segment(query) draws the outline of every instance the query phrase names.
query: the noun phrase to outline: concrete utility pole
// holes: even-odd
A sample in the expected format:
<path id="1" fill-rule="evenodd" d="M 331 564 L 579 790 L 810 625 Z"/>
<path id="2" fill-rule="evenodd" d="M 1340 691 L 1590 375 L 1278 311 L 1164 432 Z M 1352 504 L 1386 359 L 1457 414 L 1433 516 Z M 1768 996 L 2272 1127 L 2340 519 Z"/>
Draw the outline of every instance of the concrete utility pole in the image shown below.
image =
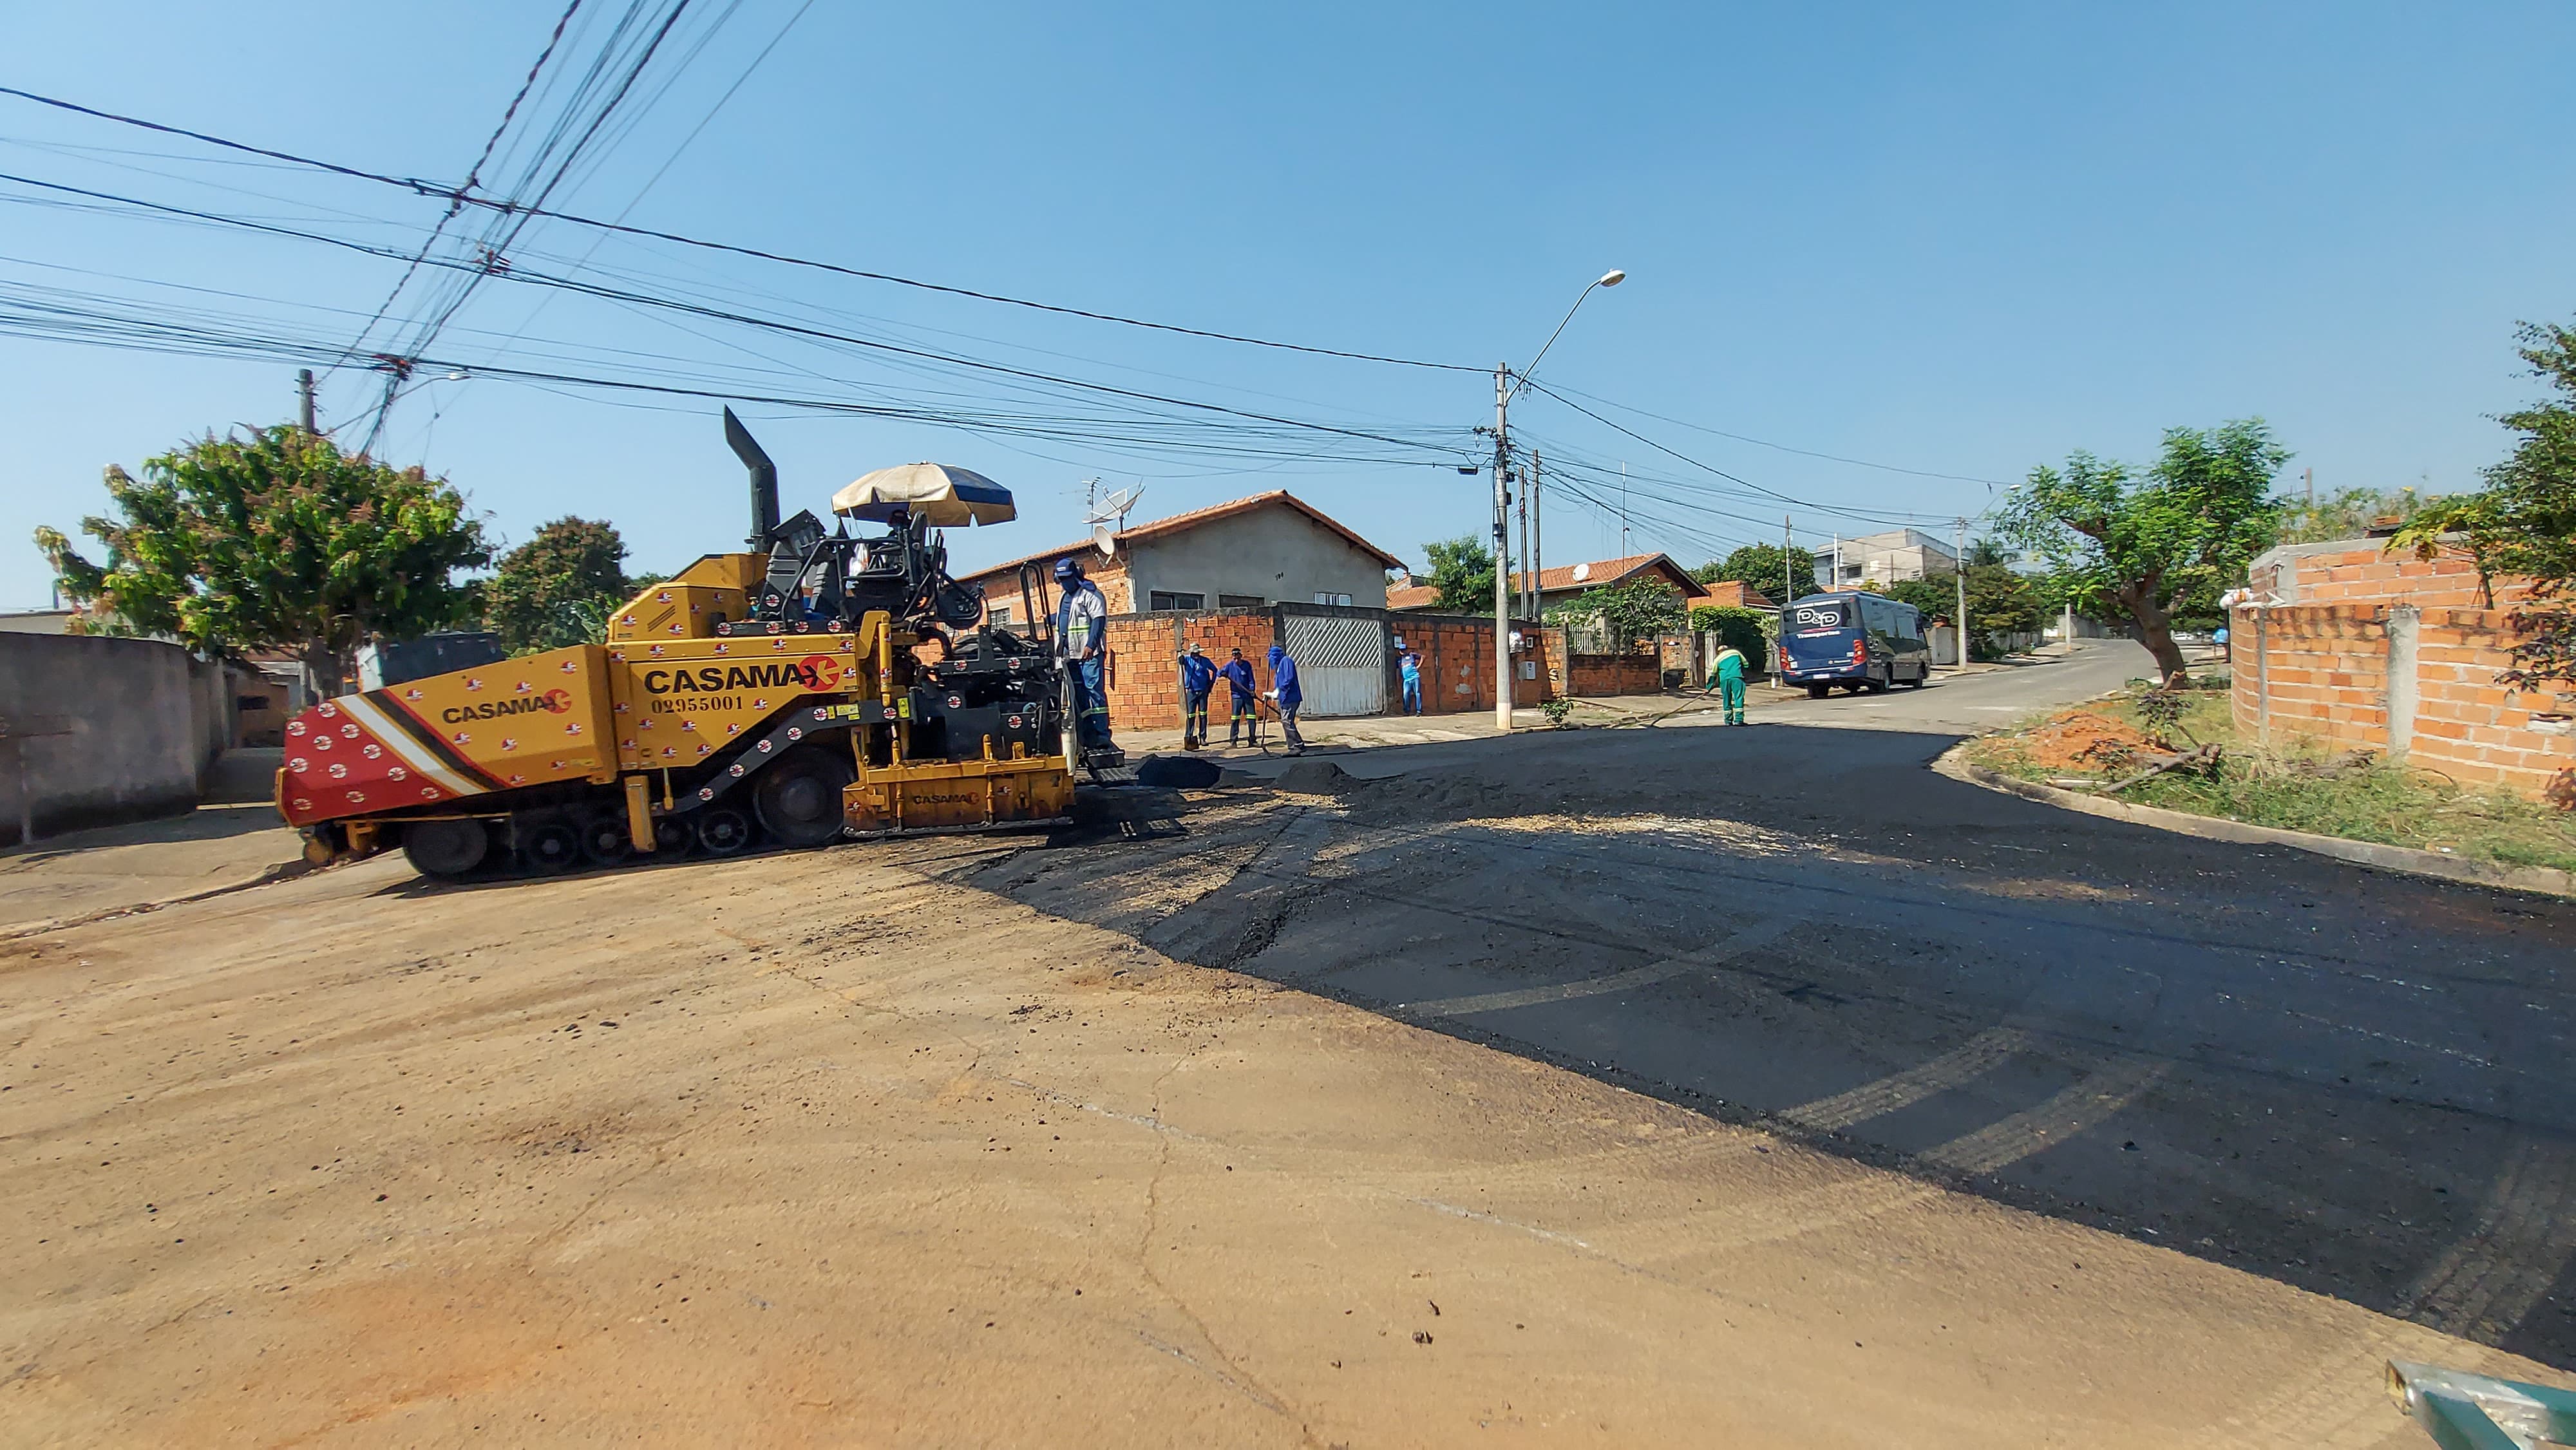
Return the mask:
<path id="1" fill-rule="evenodd" d="M 1527 488 L 1530 549 L 1529 576 L 1526 587 L 1527 601 L 1525 617 L 1534 622 L 1540 621 L 1541 601 L 1540 577 L 1543 572 L 1541 474 L 1539 455 L 1534 450 Z"/>
<path id="2" fill-rule="evenodd" d="M 1529 566 L 1530 543 L 1529 495 L 1526 479 L 1518 498 L 1518 545 L 1514 581 L 1510 592 L 1515 617 L 1522 617 L 1526 605 L 1526 578 Z"/>
<path id="3" fill-rule="evenodd" d="M 1965 521 L 1963 516 L 1956 519 L 1954 574 L 1956 593 L 1957 667 L 1963 671 L 1968 661 L 1968 620 L 1965 590 L 1966 560 Z"/>
<path id="4" fill-rule="evenodd" d="M 1507 426 L 1511 374 L 1507 364 L 1498 364 L 1495 372 L 1497 421 L 1494 429 L 1493 492 L 1494 617 L 1496 726 L 1507 734 L 1512 725 L 1514 705 L 1511 675 L 1510 624 L 1507 596 L 1508 522 L 1509 492 L 1508 485 L 1509 451 Z"/>
<path id="5" fill-rule="evenodd" d="M 1621 558 L 1628 556 L 1630 549 L 1630 536 L 1627 498 L 1628 492 L 1627 465 L 1622 461 L 1621 468 L 1620 515 L 1621 521 Z"/>
<path id="6" fill-rule="evenodd" d="M 1527 386 L 1528 380 L 1593 289 L 1620 285 L 1627 274 L 1615 268 L 1583 289 L 1515 387 L 1508 363 L 1499 363 L 1495 371 L 1496 397 L 1495 451 L 1493 464 L 1494 486 L 1493 553 L 1495 562 L 1494 606 L 1495 704 L 1497 728 L 1507 734 L 1514 719 L 1508 590 L 1509 468 L 1508 405 L 1520 386 Z"/>
<path id="7" fill-rule="evenodd" d="M 310 437 L 317 433 L 315 399 L 315 380 L 313 372 L 309 368 L 300 370 L 297 376 L 300 405 L 300 420 L 303 431 Z"/>

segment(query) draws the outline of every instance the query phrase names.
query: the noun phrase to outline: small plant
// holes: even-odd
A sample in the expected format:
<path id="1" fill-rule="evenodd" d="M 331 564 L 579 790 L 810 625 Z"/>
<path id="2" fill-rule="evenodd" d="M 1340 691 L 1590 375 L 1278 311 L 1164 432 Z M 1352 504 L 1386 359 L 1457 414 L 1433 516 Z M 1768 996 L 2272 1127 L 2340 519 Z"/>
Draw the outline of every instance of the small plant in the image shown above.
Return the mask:
<path id="1" fill-rule="evenodd" d="M 1540 709 L 1552 728 L 1569 728 L 1569 718 L 1575 702 L 1571 699 L 1560 697 L 1542 702 Z"/>
<path id="2" fill-rule="evenodd" d="M 2166 687 L 2148 690 L 2140 696 L 2135 707 L 2135 714 L 2148 735 L 2160 748 L 2173 749 L 2172 736 L 2178 732 L 2190 739 L 2189 732 L 2180 726 L 2189 701 L 2183 688 Z"/>

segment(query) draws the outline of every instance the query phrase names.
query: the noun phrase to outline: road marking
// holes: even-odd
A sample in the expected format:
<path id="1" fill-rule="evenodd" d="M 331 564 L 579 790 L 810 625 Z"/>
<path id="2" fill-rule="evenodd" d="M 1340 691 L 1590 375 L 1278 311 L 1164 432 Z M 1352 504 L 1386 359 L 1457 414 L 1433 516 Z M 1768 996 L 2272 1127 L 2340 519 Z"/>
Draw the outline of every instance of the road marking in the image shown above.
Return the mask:
<path id="1" fill-rule="evenodd" d="M 1623 991 L 1711 967 L 1779 938 L 1800 923 L 1784 918 L 1758 923 L 1720 943 L 1694 953 L 1600 977 L 1542 987 L 1467 995 L 1391 1007 L 1389 1014 L 1406 1020 L 1453 1017 L 1573 1000 Z"/>
<path id="2" fill-rule="evenodd" d="M 1832 1132 L 1903 1108 L 1980 1076 L 2029 1044 L 2031 1034 L 2017 1027 L 1996 1027 L 1980 1033 L 1955 1048 L 1904 1071 L 1782 1112 L 1780 1118 L 1811 1131 Z"/>
<path id="3" fill-rule="evenodd" d="M 1923 1161 L 1973 1175 L 1989 1174 L 2089 1130 L 2127 1106 L 2167 1073 L 2167 1063 L 2129 1057 L 2091 1074 L 2037 1106 L 1916 1155 Z"/>

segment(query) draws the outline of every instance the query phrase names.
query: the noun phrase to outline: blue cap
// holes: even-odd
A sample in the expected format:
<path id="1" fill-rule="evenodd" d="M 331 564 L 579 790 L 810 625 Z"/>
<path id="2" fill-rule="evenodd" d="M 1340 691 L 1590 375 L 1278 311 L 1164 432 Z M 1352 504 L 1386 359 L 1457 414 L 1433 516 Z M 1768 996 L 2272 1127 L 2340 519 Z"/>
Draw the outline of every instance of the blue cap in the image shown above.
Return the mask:
<path id="1" fill-rule="evenodd" d="M 1054 568 L 1054 577 L 1061 581 L 1081 576 L 1081 568 L 1077 561 L 1070 557 L 1059 559 Z"/>

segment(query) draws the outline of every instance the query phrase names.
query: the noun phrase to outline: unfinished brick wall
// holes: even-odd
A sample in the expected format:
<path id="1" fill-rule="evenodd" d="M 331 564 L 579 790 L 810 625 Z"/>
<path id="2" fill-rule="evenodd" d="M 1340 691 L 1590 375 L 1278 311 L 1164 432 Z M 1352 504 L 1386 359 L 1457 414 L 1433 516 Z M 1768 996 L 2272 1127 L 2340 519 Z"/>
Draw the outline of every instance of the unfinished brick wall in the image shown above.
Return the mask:
<path id="1" fill-rule="evenodd" d="M 1489 620 L 1465 616 L 1416 614 L 1397 615 L 1391 623 L 1392 633 L 1403 640 L 1405 648 L 1420 653 L 1424 712 L 1429 715 L 1493 710 L 1493 631 Z M 1534 707 L 1548 698 L 1549 677 L 1542 631 L 1523 627 L 1524 649 L 1514 655 L 1515 707 Z M 1520 663 L 1538 661 L 1537 679 L 1520 680 Z M 1401 709 L 1400 683 L 1391 697 L 1395 709 Z"/>
<path id="2" fill-rule="evenodd" d="M 2537 797 L 2576 787 L 2576 692 L 2508 692 L 2495 679 L 2508 664 L 2512 628 L 2505 610 L 2413 607 L 2406 603 L 2332 603 L 2262 609 L 2238 608 L 2231 617 L 2232 714 L 2241 737 L 2284 747 L 2301 740 L 2330 750 L 2365 749 L 2389 753 L 2466 785 L 2500 786 Z"/>
<path id="3" fill-rule="evenodd" d="M 1661 663 L 1656 654 L 1570 654 L 1564 671 L 1568 693 L 1578 696 L 1608 696 L 1654 694 L 1661 692 Z"/>
<path id="4" fill-rule="evenodd" d="M 2492 597 L 2483 589 L 2472 557 L 2463 549 L 2443 545 L 2432 559 L 2418 559 L 2411 551 L 2387 552 L 2384 539 L 2361 539 L 2322 544 L 2285 546 L 2266 552 L 2250 565 L 2249 578 L 2257 597 L 2272 596 L 2291 606 L 2403 601 L 2421 608 L 2483 609 L 2508 606 L 2528 596 L 2528 582 L 2507 576 L 2489 581 Z"/>

